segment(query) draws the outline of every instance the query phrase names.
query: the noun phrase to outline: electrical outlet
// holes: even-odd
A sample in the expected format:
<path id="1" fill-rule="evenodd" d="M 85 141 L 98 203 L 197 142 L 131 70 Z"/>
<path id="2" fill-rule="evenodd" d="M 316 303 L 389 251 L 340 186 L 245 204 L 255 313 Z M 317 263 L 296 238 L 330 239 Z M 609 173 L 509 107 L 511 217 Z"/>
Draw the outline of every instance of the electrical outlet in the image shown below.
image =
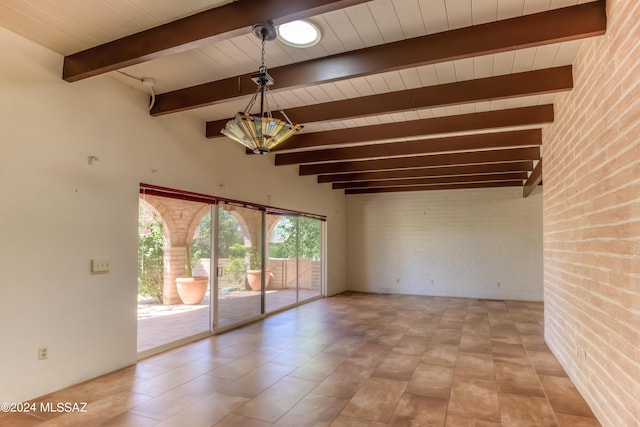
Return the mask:
<path id="1" fill-rule="evenodd" d="M 45 347 L 39 347 L 38 352 L 38 360 L 43 360 L 48 359 L 48 347 L 44 346 Z"/>
<path id="2" fill-rule="evenodd" d="M 108 273 L 110 270 L 110 260 L 108 259 L 101 258 L 99 259 L 92 259 L 91 262 L 91 272 L 94 273 Z"/>

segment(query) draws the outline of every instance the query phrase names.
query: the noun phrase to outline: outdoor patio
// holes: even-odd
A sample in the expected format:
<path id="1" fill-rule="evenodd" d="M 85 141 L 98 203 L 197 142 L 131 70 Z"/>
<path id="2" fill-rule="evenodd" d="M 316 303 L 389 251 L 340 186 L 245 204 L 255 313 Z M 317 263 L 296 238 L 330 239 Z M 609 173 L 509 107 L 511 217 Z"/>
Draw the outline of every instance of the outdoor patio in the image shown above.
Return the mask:
<path id="1" fill-rule="evenodd" d="M 170 305 L 142 303 L 138 305 L 138 338 L 137 349 L 139 353 L 204 332 L 209 330 L 209 292 L 200 305 L 188 305 L 180 304 Z M 220 293 L 218 301 L 218 324 L 222 327 L 230 326 L 256 316 L 260 315 L 260 291 L 237 291 L 226 293 Z M 265 298 L 266 313 L 273 312 L 296 303 L 296 289 L 286 289 L 284 290 L 267 290 Z M 299 300 L 303 301 L 320 295 L 317 290 L 309 289 L 299 289 Z"/>

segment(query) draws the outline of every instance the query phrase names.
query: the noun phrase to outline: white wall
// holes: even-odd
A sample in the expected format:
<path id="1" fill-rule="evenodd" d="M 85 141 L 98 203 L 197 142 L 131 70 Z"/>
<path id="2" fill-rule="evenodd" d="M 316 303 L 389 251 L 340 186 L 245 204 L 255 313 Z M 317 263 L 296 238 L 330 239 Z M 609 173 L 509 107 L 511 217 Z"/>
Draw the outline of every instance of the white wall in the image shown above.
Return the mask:
<path id="1" fill-rule="evenodd" d="M 347 196 L 347 250 L 348 256 L 347 281 L 349 290 L 358 291 L 500 299 L 542 300 L 542 192 L 538 189 L 527 199 L 522 198 L 522 188 L 499 188 L 493 189 L 454 190 L 394 193 Z"/>
<path id="2" fill-rule="evenodd" d="M 230 141 L 211 141 L 204 139 L 204 123 L 183 114 L 153 119 L 146 111 L 147 96 L 106 75 L 71 84 L 61 80 L 62 57 L 0 28 L 0 192 L 2 199 L 0 206 L 0 322 L 2 329 L 0 356 L 0 401 L 18 401 L 33 398 L 136 362 L 136 278 L 138 189 L 141 182 L 266 204 L 268 194 L 274 206 L 327 215 L 329 220 L 329 294 L 343 290 L 345 281 L 345 196 L 326 185 L 318 185 L 312 177 L 298 177 L 296 167 L 273 167 L 273 157 L 246 156 L 242 147 Z M 106 275 L 92 275 L 88 272 L 91 257 L 110 257 L 113 269 Z M 37 361 L 38 346 L 49 346 L 49 360 Z M 88 163 L 88 155 L 100 158 L 92 167 Z"/>

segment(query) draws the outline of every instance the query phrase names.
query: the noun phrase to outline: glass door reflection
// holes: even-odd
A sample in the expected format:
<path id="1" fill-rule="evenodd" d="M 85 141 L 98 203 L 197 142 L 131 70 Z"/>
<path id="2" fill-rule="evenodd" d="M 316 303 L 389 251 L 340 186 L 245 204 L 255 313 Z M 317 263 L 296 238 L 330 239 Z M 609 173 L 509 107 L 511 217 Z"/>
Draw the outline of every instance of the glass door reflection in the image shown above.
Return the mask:
<path id="1" fill-rule="evenodd" d="M 279 310 L 297 303 L 298 247 L 298 218 L 294 216 L 267 214 L 266 221 L 269 236 L 267 251 L 268 255 L 267 272 L 269 279 L 265 297 L 267 313 Z"/>
<path id="2" fill-rule="evenodd" d="M 299 301 L 303 301 L 309 299 L 322 295 L 322 274 L 323 270 L 322 265 L 322 221 L 312 218 L 300 216 L 298 224 L 299 235 L 298 266 L 298 287 Z"/>
<path id="3" fill-rule="evenodd" d="M 218 243 L 217 264 L 217 303 L 214 315 L 216 330 L 229 327 L 261 316 L 262 312 L 261 253 L 263 223 L 261 211 L 232 205 L 220 204 L 218 210 L 218 229 L 217 239 Z"/>

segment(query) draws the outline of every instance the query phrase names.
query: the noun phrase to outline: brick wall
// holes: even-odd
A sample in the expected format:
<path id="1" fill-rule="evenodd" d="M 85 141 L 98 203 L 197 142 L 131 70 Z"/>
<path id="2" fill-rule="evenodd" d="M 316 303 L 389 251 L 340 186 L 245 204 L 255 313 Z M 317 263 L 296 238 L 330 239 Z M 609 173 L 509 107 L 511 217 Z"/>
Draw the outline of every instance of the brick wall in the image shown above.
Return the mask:
<path id="1" fill-rule="evenodd" d="M 522 188 L 505 188 L 395 193 L 351 196 L 347 200 L 348 233 L 347 244 L 347 289 L 357 291 L 525 300 L 542 300 L 542 191 L 537 188 L 529 198 L 522 198 Z"/>
<path id="2" fill-rule="evenodd" d="M 615 427 L 640 425 L 640 29 L 640 0 L 607 0 L 608 28 L 605 36 L 585 42 L 574 65 L 574 91 L 557 98 L 555 123 L 543 131 L 544 151 L 543 175 L 544 179 L 544 283 L 546 340 L 603 425 Z"/>

